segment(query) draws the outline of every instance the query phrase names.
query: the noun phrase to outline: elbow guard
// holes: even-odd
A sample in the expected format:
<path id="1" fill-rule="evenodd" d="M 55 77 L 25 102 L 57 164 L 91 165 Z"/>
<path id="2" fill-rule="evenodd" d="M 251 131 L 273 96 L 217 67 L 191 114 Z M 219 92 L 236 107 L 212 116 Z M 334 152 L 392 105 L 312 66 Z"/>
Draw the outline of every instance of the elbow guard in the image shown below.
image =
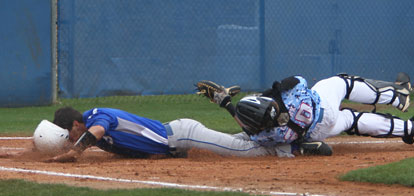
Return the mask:
<path id="1" fill-rule="evenodd" d="M 87 148 L 96 144 L 97 143 L 97 139 L 91 132 L 87 131 L 86 132 L 81 135 L 81 136 L 74 145 L 73 150 L 78 151 L 76 152 L 81 152 L 85 150 Z"/>

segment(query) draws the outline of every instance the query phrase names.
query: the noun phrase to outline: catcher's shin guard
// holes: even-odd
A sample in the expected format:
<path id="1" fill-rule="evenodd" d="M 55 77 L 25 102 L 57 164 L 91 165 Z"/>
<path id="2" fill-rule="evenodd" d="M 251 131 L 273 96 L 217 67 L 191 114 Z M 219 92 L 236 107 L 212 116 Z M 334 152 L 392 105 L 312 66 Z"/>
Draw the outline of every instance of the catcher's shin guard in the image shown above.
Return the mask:
<path id="1" fill-rule="evenodd" d="M 358 124 L 359 120 L 363 114 L 367 114 L 367 112 L 361 112 L 356 115 L 354 110 L 348 108 L 342 109 L 344 110 L 349 110 L 352 114 L 354 118 L 354 121 L 351 127 L 347 130 L 345 132 L 350 135 L 367 136 L 369 136 L 379 138 L 388 138 L 401 137 L 404 142 L 408 144 L 413 144 L 414 142 L 414 117 L 404 122 L 403 134 L 400 129 L 399 133 L 393 134 L 395 127 L 395 120 L 403 120 L 399 118 L 390 114 L 372 113 L 370 114 L 374 114 L 382 116 L 385 118 L 391 119 L 390 120 L 389 130 L 387 134 L 378 135 L 374 136 L 374 135 L 361 134 L 358 128 Z M 409 120 L 411 123 L 411 128 L 409 128 Z"/>
<path id="2" fill-rule="evenodd" d="M 394 119 L 401 119 L 398 117 L 394 116 L 390 114 L 374 113 L 370 113 L 373 114 L 374 114 L 382 116 L 386 118 L 390 119 L 390 128 L 387 134 L 378 136 L 375 136 L 366 134 L 362 134 L 359 132 L 358 123 L 362 115 L 367 113 L 369 112 L 358 112 L 358 114 L 356 114 L 356 111 L 352 109 L 348 108 L 344 108 L 341 110 L 349 110 L 353 116 L 354 118 L 354 120 L 352 126 L 347 130 L 344 131 L 349 135 L 367 136 L 376 137 L 386 138 L 393 137 L 399 137 L 394 135 L 393 136 L 394 126 Z"/>
<path id="3" fill-rule="evenodd" d="M 300 144 L 299 143 L 300 153 L 303 155 L 318 155 L 327 156 L 331 156 L 333 152 L 331 147 L 325 143 L 323 142 L 304 142 Z"/>
<path id="4" fill-rule="evenodd" d="M 366 103 L 374 105 L 377 104 L 380 97 L 382 93 L 389 91 L 393 91 L 393 96 L 391 100 L 390 100 L 388 104 L 392 104 L 398 96 L 399 103 L 396 107 L 400 110 L 404 112 L 408 109 L 410 101 L 409 99 L 410 91 L 412 90 L 410 82 L 410 77 L 405 73 L 399 73 L 395 82 L 389 82 L 377 80 L 370 79 L 366 79 L 358 76 L 353 76 L 345 74 L 339 74 L 338 76 L 344 79 L 347 86 L 346 90 L 347 90 L 345 98 L 349 99 L 351 93 L 354 87 L 355 80 L 356 81 L 365 83 L 368 87 L 376 93 L 376 99 L 371 103 Z M 373 111 L 375 112 L 375 107 Z M 348 84 L 348 80 L 350 81 Z"/>

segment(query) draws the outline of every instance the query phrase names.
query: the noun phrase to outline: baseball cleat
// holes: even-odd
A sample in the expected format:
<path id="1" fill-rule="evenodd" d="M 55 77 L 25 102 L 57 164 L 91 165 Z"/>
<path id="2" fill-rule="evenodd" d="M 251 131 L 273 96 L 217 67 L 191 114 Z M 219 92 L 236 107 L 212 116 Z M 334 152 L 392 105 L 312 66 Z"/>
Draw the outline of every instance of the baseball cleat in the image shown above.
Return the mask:
<path id="1" fill-rule="evenodd" d="M 304 142 L 300 144 L 300 151 L 302 155 L 316 155 L 331 156 L 333 152 L 331 147 L 325 143 L 323 142 Z"/>
<path id="2" fill-rule="evenodd" d="M 407 73 L 401 72 L 397 75 L 397 78 L 395 82 L 395 84 L 399 85 L 404 88 L 396 91 L 398 98 L 400 102 L 397 107 L 397 108 L 403 112 L 406 112 L 410 104 L 410 92 L 412 92 L 412 87 L 410 82 L 410 78 Z"/>
<path id="3" fill-rule="evenodd" d="M 404 135 L 402 138 L 403 141 L 408 144 L 413 144 L 414 142 L 414 116 L 408 121 L 411 121 L 412 126 L 410 132 L 407 131 L 409 131 L 408 126 L 409 125 L 405 126 Z"/>
<path id="4" fill-rule="evenodd" d="M 405 88 L 411 92 L 413 91 L 410 81 L 410 78 L 407 73 L 401 72 L 397 75 L 397 78 L 395 82 L 395 84 L 400 85 Z"/>

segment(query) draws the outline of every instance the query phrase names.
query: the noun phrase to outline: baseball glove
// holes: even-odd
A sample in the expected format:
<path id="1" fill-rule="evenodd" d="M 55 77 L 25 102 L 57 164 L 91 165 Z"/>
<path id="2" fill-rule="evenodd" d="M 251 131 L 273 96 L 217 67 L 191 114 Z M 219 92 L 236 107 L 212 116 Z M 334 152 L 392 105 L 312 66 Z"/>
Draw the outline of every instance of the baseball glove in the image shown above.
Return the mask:
<path id="1" fill-rule="evenodd" d="M 196 94 L 203 95 L 209 99 L 213 102 L 218 104 L 222 107 L 225 107 L 231 101 L 231 97 L 235 96 L 235 95 L 241 91 L 240 86 L 234 86 L 227 88 L 221 85 L 219 85 L 211 81 L 206 80 L 198 81 L 196 85 L 197 89 L 195 89 L 199 92 Z"/>

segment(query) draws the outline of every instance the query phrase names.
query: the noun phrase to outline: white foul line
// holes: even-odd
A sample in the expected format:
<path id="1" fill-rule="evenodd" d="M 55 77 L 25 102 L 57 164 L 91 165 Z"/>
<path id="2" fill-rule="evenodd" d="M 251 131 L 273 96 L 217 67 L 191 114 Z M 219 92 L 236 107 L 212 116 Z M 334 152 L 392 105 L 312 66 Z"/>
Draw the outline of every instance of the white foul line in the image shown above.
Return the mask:
<path id="1" fill-rule="evenodd" d="M 404 141 L 396 141 L 394 140 L 390 141 L 386 141 L 380 140 L 382 141 L 356 141 L 340 142 L 325 142 L 328 144 L 376 144 L 393 143 L 401 143 Z"/>
<path id="2" fill-rule="evenodd" d="M 9 168 L 0 166 L 0 171 L 4 171 L 26 173 L 30 173 L 46 175 L 52 176 L 56 176 L 76 178 L 89 179 L 106 181 L 110 181 L 130 183 L 137 183 L 142 184 L 155 185 L 167 187 L 182 188 L 194 189 L 215 190 L 221 191 L 244 192 L 250 192 L 248 191 L 243 191 L 243 188 L 216 187 L 212 186 L 192 185 L 180 184 L 164 182 L 149 181 L 145 181 L 126 179 L 86 175 L 73 174 L 56 172 L 36 170 L 32 170 L 15 168 Z M 395 143 L 402 143 L 402 141 L 398 141 L 392 140 L 394 141 L 360 141 L 338 142 L 325 142 L 328 144 L 372 144 Z M 318 196 L 323 196 L 321 195 L 314 195 L 306 193 L 300 193 L 278 192 L 257 191 L 253 191 L 253 193 L 260 194 L 281 195 L 279 196 L 295 195 Z M 0 140 L 25 140 L 32 139 L 32 137 L 0 137 Z M 3 149 L 7 149 L 9 147 L 0 147 Z M 15 149 L 20 149 L 19 147 Z M 101 151 L 96 149 L 95 149 L 97 151 Z"/>
<path id="3" fill-rule="evenodd" d="M 382 140 L 378 141 L 351 141 L 345 142 L 347 141 L 339 142 L 333 142 L 335 141 L 329 142 L 325 142 L 328 144 L 375 144 L 392 143 L 402 143 L 402 141 L 401 140 L 397 141 L 395 140 L 387 141 Z M 33 137 L 0 137 L 0 140 L 28 140 L 33 139 Z"/>
<path id="4" fill-rule="evenodd" d="M 33 137 L 0 137 L 0 140 L 28 140 L 33 139 Z"/>
<path id="5" fill-rule="evenodd" d="M 130 183 L 135 183 L 151 185 L 156 185 L 160 186 L 177 188 L 200 189 L 209 190 L 224 191 L 239 192 L 243 192 L 243 188 L 216 187 L 212 186 L 192 185 L 180 184 L 164 182 L 148 181 L 135 180 L 127 179 L 115 178 L 98 176 L 86 175 L 74 174 L 57 172 L 37 170 L 33 170 L 16 168 L 12 168 L 4 167 L 0 166 L 0 171 L 18 172 L 23 173 L 41 174 L 44 175 L 55 176 L 75 178 L 87 179 L 107 181 L 121 182 Z M 299 195 L 316 196 L 320 195 L 314 195 L 299 193 L 280 192 L 276 192 L 254 191 L 260 194 L 281 195 Z"/>

